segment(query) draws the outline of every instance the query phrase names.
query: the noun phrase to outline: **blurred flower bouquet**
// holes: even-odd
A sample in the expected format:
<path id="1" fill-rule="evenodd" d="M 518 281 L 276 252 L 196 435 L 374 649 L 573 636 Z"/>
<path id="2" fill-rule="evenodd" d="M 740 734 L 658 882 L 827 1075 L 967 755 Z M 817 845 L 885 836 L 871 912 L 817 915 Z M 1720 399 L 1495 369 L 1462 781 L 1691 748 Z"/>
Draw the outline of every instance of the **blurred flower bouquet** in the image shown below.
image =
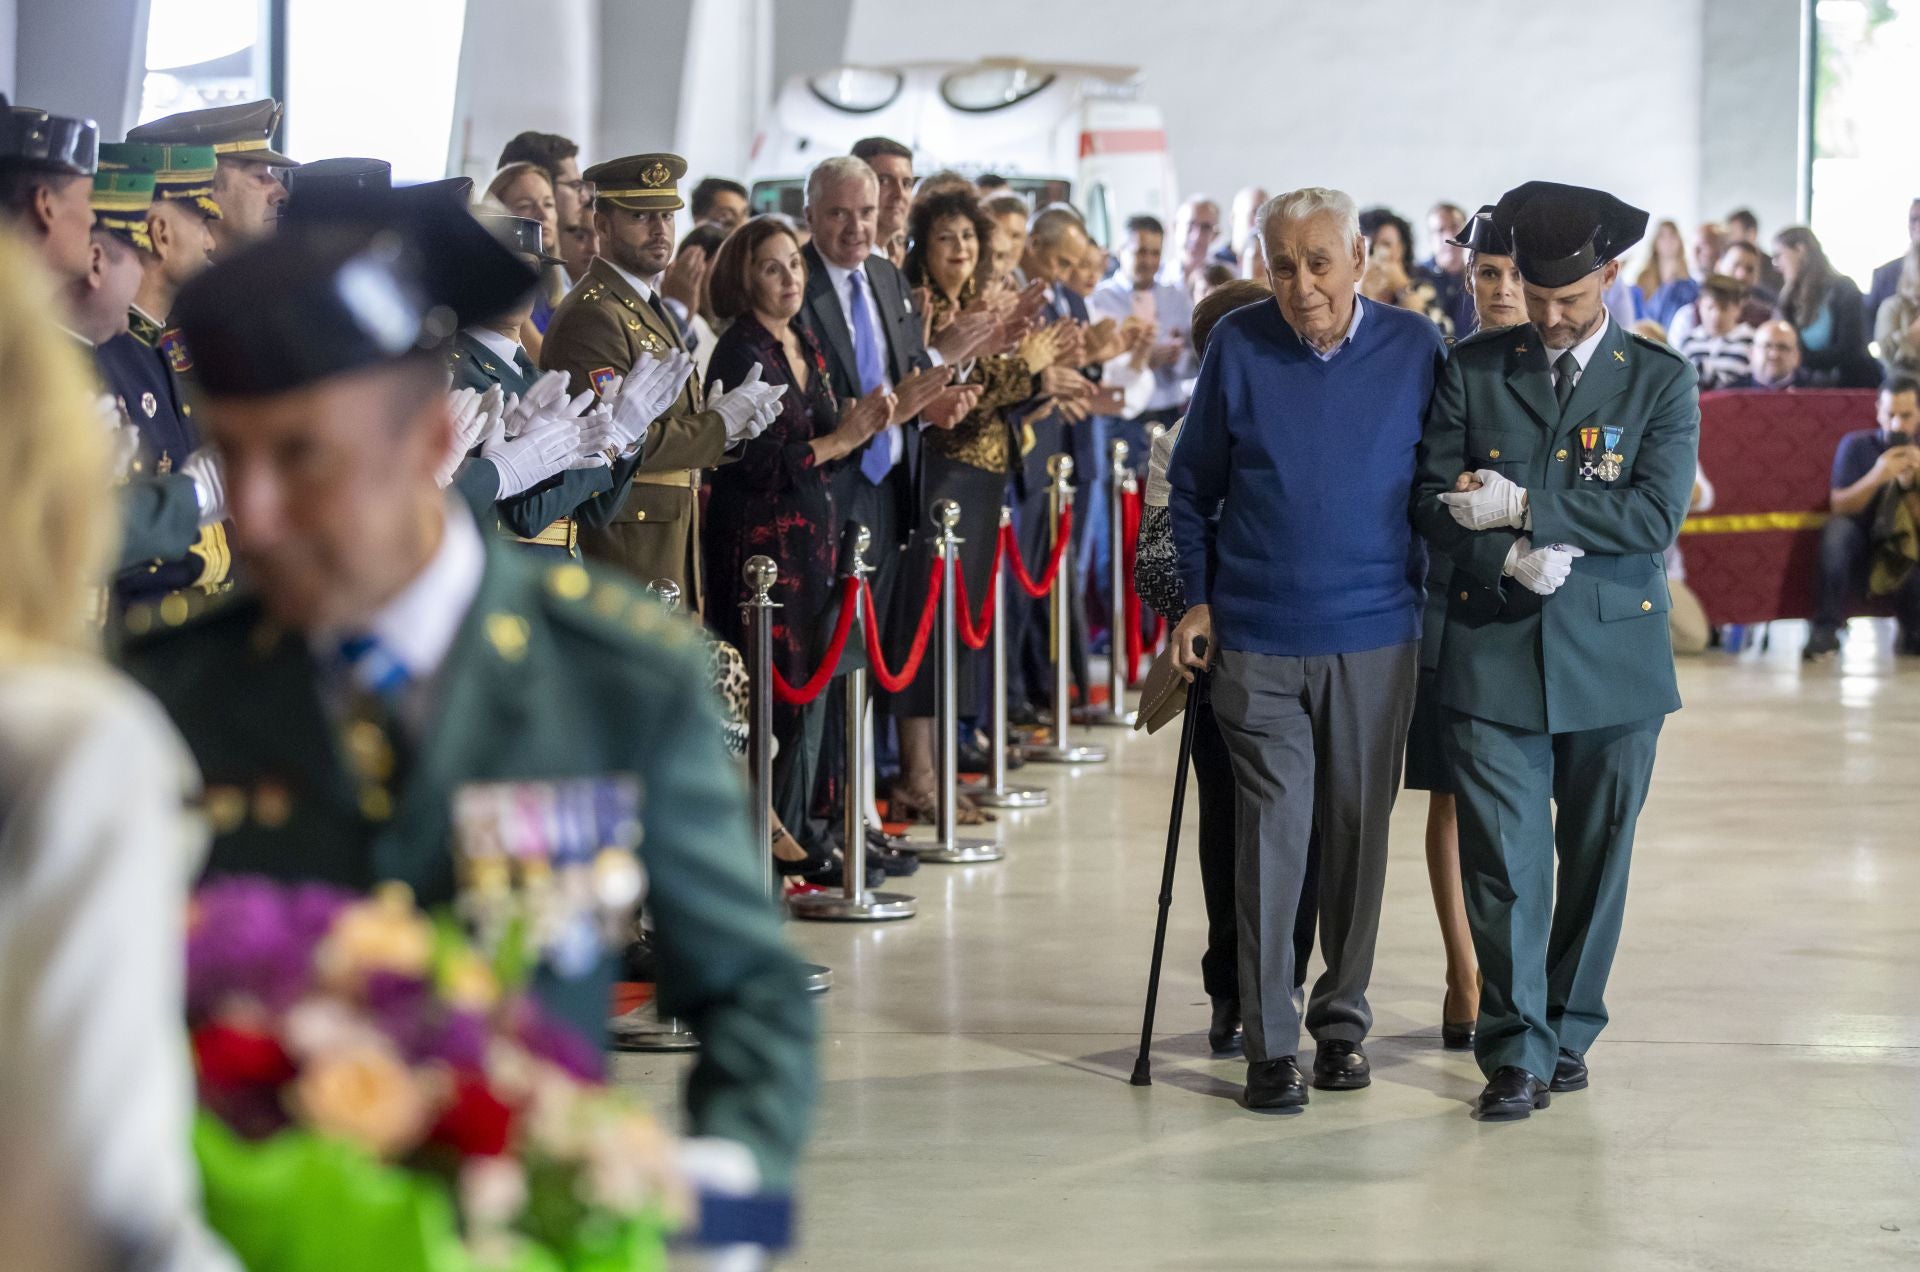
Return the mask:
<path id="1" fill-rule="evenodd" d="M 512 939 L 489 961 L 472 948 L 455 920 L 424 916 L 402 884 L 362 897 L 330 887 L 228 877 L 205 884 L 193 899 L 188 938 L 188 1016 L 202 1108 L 194 1131 L 210 1221 L 252 1272 L 315 1272 L 378 1267 L 389 1272 L 607 1272 L 664 1267 L 664 1235 L 687 1217 L 692 1201 L 675 1169 L 673 1139 L 645 1112 L 602 1083 L 598 1050 L 552 1021 L 522 989 L 529 969 Z"/>

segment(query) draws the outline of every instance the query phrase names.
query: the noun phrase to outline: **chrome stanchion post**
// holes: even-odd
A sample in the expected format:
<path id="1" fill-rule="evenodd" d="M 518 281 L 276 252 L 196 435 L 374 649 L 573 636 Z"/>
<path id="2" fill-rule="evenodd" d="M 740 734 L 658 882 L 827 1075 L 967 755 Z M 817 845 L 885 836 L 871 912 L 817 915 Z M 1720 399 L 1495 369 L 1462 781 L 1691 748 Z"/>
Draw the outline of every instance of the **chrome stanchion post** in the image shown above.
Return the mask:
<path id="1" fill-rule="evenodd" d="M 616 1050 L 647 1052 L 674 1052 L 695 1050 L 699 1045 L 697 1038 L 681 1019 L 659 1014 L 656 1000 L 635 1008 L 609 1021 L 608 1031 L 611 1044 Z M 649 584 L 648 590 L 670 613 L 678 610 L 681 598 L 681 587 L 673 579 L 659 578 Z"/>
<path id="2" fill-rule="evenodd" d="M 840 894 L 825 891 L 789 897 L 788 906 L 793 917 L 804 920 L 867 922 L 912 918 L 916 911 L 914 899 L 904 894 L 869 891 L 866 886 L 866 810 L 869 803 L 867 758 L 865 752 L 866 669 L 856 667 L 845 675 L 846 730 L 845 743 L 847 770 L 844 795 L 844 888 Z M 864 527 L 849 524 L 854 543 L 847 574 L 858 582 L 868 573 L 863 554 L 871 545 L 870 532 Z M 861 639 L 867 616 L 863 588 L 855 587 L 850 603 L 854 608 L 849 640 Z"/>
<path id="3" fill-rule="evenodd" d="M 782 890 L 771 852 L 772 826 L 772 769 L 775 745 L 773 725 L 772 610 L 783 607 L 771 599 L 771 589 L 778 580 L 778 565 L 765 555 L 756 555 L 743 564 L 743 579 L 750 593 L 740 605 L 747 642 L 746 660 L 749 680 L 748 731 L 748 763 L 751 805 L 752 842 L 765 847 L 765 882 L 769 898 L 778 903 Z M 824 965 L 805 963 L 807 991 L 821 994 L 832 987 L 832 971 Z"/>
<path id="4" fill-rule="evenodd" d="M 1008 779 L 1007 753 L 1009 742 L 1006 629 L 1008 587 L 1004 562 L 995 577 L 994 613 L 991 632 L 991 771 L 990 784 L 970 790 L 970 796 L 981 806 L 997 808 L 1022 808 L 1044 806 L 1049 800 L 1049 792 L 1039 787 L 1009 785 Z M 1000 515 L 1002 533 L 1012 524 L 1012 509 L 1003 505 Z"/>
<path id="5" fill-rule="evenodd" d="M 1086 712 L 1086 723 L 1099 726 L 1133 728 L 1135 716 L 1126 707 L 1127 677 L 1126 653 L 1129 637 L 1125 602 L 1126 587 L 1124 546 L 1121 541 L 1126 485 L 1132 479 L 1128 463 L 1130 448 L 1126 440 L 1114 439 L 1110 446 L 1108 506 L 1111 545 L 1109 579 L 1110 592 L 1108 702 L 1103 710 Z"/>
<path id="6" fill-rule="evenodd" d="M 948 864 L 973 864 L 1001 860 L 1005 854 L 999 843 L 987 840 L 956 838 L 958 786 L 957 741 L 957 685 L 959 561 L 957 548 L 962 541 L 953 533 L 962 511 L 958 503 L 947 498 L 935 503 L 931 516 L 938 533 L 937 547 L 941 584 L 937 637 L 937 704 L 934 726 L 936 732 L 937 784 L 935 839 L 908 842 L 906 847 L 923 861 Z"/>
<path id="7" fill-rule="evenodd" d="M 1053 763 L 1090 763 L 1106 761 L 1108 752 L 1099 746 L 1073 744 L 1068 736 L 1072 723 L 1071 697 L 1072 579 L 1068 547 L 1055 574 L 1051 602 L 1054 669 L 1053 736 L 1052 745 L 1026 748 L 1029 759 Z M 1068 518 L 1073 506 L 1073 461 L 1069 455 L 1057 454 L 1048 459 L 1048 468 L 1054 479 L 1050 502 L 1050 516 L 1053 544 L 1057 549 L 1063 530 L 1070 530 Z"/>

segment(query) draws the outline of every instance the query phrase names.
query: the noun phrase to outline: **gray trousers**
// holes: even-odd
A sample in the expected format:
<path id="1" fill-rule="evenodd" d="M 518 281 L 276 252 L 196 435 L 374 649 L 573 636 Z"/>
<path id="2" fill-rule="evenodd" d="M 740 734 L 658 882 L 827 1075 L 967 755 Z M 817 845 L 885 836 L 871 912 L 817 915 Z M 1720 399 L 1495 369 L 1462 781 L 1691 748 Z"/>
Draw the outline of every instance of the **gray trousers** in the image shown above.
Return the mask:
<path id="1" fill-rule="evenodd" d="M 1220 651 L 1211 685 L 1212 703 L 1231 755 L 1237 786 L 1236 900 L 1241 1007 L 1249 1062 L 1297 1055 L 1302 1022 L 1291 995 L 1295 980 L 1294 924 L 1311 842 L 1317 831 L 1320 854 L 1318 888 L 1321 951 L 1327 965 L 1308 1001 L 1305 1024 L 1315 1040 L 1363 1041 L 1373 1021 L 1366 997 L 1373 961 L 1388 853 L 1388 822 L 1401 780 L 1417 677 L 1418 645 L 1408 644 L 1354 654 L 1299 657 Z"/>

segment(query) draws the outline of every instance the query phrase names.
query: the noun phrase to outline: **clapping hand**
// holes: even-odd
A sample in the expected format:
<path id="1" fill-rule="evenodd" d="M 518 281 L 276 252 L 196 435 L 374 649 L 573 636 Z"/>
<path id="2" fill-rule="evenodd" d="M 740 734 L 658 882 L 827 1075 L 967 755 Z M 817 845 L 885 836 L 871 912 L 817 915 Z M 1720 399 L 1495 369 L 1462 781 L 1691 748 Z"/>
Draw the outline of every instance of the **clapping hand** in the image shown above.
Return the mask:
<path id="1" fill-rule="evenodd" d="M 1114 319 L 1105 318 L 1087 327 L 1084 332 L 1082 356 L 1078 365 L 1102 364 L 1127 350 L 1127 340 Z"/>
<path id="2" fill-rule="evenodd" d="M 836 430 L 845 448 L 845 453 L 851 452 L 888 427 L 897 409 L 896 395 L 877 387 L 874 391 L 854 401 L 842 416 Z"/>
<path id="3" fill-rule="evenodd" d="M 970 414 L 977 405 L 983 391 L 982 386 L 969 384 L 951 386 L 942 390 L 922 413 L 922 418 L 929 426 L 945 430 L 953 428 Z"/>
<path id="4" fill-rule="evenodd" d="M 779 401 L 788 389 L 786 385 L 774 386 L 762 382 L 760 365 L 755 363 L 740 384 L 731 390 L 724 390 L 710 404 L 711 409 L 720 414 L 725 422 L 728 446 L 760 436 L 779 414 Z"/>
<path id="5" fill-rule="evenodd" d="M 894 407 L 889 423 L 899 425 L 917 418 L 951 381 L 954 372 L 950 365 L 917 369 L 903 378 L 894 388 Z"/>
<path id="6" fill-rule="evenodd" d="M 957 315 L 936 333 L 932 345 L 946 364 L 957 364 L 975 355 L 981 346 L 990 339 L 997 324 L 993 314 L 981 309 L 970 309 Z"/>
<path id="7" fill-rule="evenodd" d="M 510 410 L 502 397 L 498 413 L 487 412 L 492 423 L 482 444 L 481 455 L 494 464 L 500 475 L 499 499 L 519 494 L 577 463 L 582 449 L 582 417 L 596 397 L 590 389 L 570 398 L 566 396 L 567 373 L 555 371 L 542 375 Z"/>
<path id="8" fill-rule="evenodd" d="M 659 290 L 663 297 L 678 302 L 690 315 L 699 311 L 703 283 L 709 270 L 710 262 L 707 252 L 698 248 L 683 248 L 672 260 L 662 277 Z"/>
<path id="9" fill-rule="evenodd" d="M 192 479 L 200 507 L 199 525 L 203 527 L 224 520 L 227 514 L 224 469 L 219 453 L 210 446 L 203 445 L 191 453 L 180 463 L 178 471 Z"/>
<path id="10" fill-rule="evenodd" d="M 1055 338 L 1057 363 L 1065 367 L 1076 368 L 1087 365 L 1089 360 L 1085 356 L 1085 327 L 1075 320 L 1063 319 L 1051 325 L 1059 330 Z"/>
<path id="11" fill-rule="evenodd" d="M 695 365 L 691 354 L 675 349 L 663 357 L 642 353 L 627 374 L 609 385 L 603 399 L 610 404 L 608 431 L 614 449 L 627 453 L 644 441 L 652 422 L 659 418 L 678 400 Z"/>

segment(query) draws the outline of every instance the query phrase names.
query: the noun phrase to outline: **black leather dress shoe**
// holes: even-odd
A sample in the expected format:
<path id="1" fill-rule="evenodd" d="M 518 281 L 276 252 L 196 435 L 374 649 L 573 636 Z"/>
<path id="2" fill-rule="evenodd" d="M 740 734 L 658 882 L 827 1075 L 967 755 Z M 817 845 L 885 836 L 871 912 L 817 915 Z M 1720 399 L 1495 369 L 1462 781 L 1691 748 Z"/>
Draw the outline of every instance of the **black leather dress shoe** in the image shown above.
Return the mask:
<path id="1" fill-rule="evenodd" d="M 1357 1090 L 1370 1085 L 1370 1064 L 1359 1044 L 1342 1040 L 1325 1040 L 1318 1043 L 1313 1068 L 1313 1087 L 1324 1090 Z"/>
<path id="2" fill-rule="evenodd" d="M 1293 1057 L 1289 1056 L 1274 1060 L 1249 1063 L 1244 1103 L 1249 1110 L 1292 1114 L 1302 1111 L 1309 1098 L 1305 1083 Z"/>
<path id="3" fill-rule="evenodd" d="M 1531 1073 L 1514 1065 L 1499 1068 L 1476 1101 L 1474 1115 L 1480 1121 L 1502 1121 L 1526 1119 L 1534 1110 L 1547 1108 L 1550 1102 L 1549 1086 Z"/>
<path id="4" fill-rule="evenodd" d="M 1235 1054 L 1241 1051 L 1243 1043 L 1241 1015 L 1237 999 L 1221 998 L 1213 1000 L 1211 1022 L 1207 1039 L 1212 1052 L 1215 1056 Z"/>
<path id="5" fill-rule="evenodd" d="M 1553 1093 L 1565 1093 L 1583 1090 L 1589 1086 L 1589 1073 L 1582 1054 L 1564 1048 L 1559 1051 L 1553 1076 L 1549 1086 Z"/>

